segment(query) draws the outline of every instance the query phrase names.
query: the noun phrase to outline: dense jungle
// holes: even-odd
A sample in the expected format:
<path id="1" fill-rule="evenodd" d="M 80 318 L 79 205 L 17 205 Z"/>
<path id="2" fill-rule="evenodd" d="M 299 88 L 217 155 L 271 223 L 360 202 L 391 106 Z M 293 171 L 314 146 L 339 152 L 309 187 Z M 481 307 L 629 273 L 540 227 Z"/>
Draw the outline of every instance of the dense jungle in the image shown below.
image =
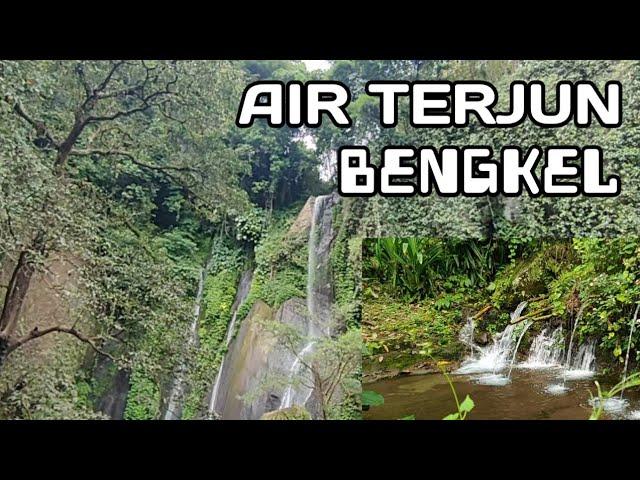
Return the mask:
<path id="1" fill-rule="evenodd" d="M 203 61 L 1 61 L 0 76 L 0 419 L 166 419 L 359 418 L 360 338 L 356 300 L 355 261 L 361 251 L 351 239 L 348 211 L 332 193 L 331 176 L 322 175 L 320 156 L 303 132 L 260 125 L 242 131 L 233 124 L 243 85 L 257 79 L 312 79 L 321 72 L 309 72 L 301 62 Z"/>
<path id="2" fill-rule="evenodd" d="M 110 418 L 115 419 L 155 419 L 360 418 L 361 354 L 368 362 L 383 351 L 360 339 L 362 239 L 368 237 L 432 237 L 478 241 L 491 246 L 495 279 L 510 266 L 547 249 L 535 239 L 559 239 L 569 253 L 562 269 L 575 269 L 583 261 L 571 238 L 630 237 L 638 231 L 639 181 L 638 61 L 364 61 L 334 60 L 324 70 L 308 70 L 302 61 L 0 61 L 0 419 Z M 497 150 L 505 144 L 535 144 L 600 145 L 604 150 L 605 170 L 621 176 L 622 194 L 611 198 L 482 197 L 342 198 L 335 193 L 335 151 L 343 145 L 367 145 L 376 152 L 385 145 L 488 145 Z M 527 122 L 513 129 L 484 129 L 473 119 L 467 128 L 415 129 L 408 124 L 408 103 L 400 99 L 401 120 L 395 128 L 381 128 L 377 100 L 363 93 L 368 80 L 488 80 L 504 93 L 512 80 L 539 80 L 548 84 L 546 101 L 553 110 L 555 82 L 562 80 L 620 81 L 623 87 L 623 125 L 619 128 L 540 128 Z M 241 130 L 234 123 L 243 87 L 258 80 L 338 80 L 350 87 L 352 128 L 340 129 L 325 121 L 318 129 L 269 128 L 263 121 Z M 604 343 L 598 336 L 598 355 L 619 369 L 616 345 L 624 350 L 625 319 L 636 300 L 631 296 L 615 306 L 620 332 Z M 502 305 L 486 313 L 486 334 L 502 327 L 518 296 L 501 287 L 487 292 L 472 305 L 482 309 L 498 291 L 505 295 Z M 453 342 L 463 320 L 451 321 L 449 332 L 440 321 L 442 337 L 430 347 L 433 358 L 462 359 L 464 349 Z M 430 300 L 428 290 L 403 295 L 389 304 L 405 309 Z M 572 317 L 548 291 L 539 308 L 552 306 L 558 322 Z M 367 306 L 373 295 L 389 295 L 382 279 L 365 282 Z M 465 288 L 453 304 L 462 308 L 470 298 Z M 587 307 L 577 332 L 593 324 Z M 393 359 L 393 368 L 406 369 L 414 360 Z M 615 275 L 623 273 L 618 256 Z"/>

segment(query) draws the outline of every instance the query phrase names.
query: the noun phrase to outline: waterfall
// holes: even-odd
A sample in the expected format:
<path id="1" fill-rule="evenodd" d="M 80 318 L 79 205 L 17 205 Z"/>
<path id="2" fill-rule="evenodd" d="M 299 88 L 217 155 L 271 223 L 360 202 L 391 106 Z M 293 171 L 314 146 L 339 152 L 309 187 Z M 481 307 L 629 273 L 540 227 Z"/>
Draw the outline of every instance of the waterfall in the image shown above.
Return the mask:
<path id="1" fill-rule="evenodd" d="M 595 375 L 595 350 L 596 344 L 594 340 L 590 340 L 579 347 L 573 361 L 568 366 L 564 373 L 564 379 L 569 380 L 586 379 Z"/>
<path id="2" fill-rule="evenodd" d="M 515 346 L 514 332 L 517 326 L 517 322 L 528 302 L 521 302 L 511 315 L 511 321 L 504 331 L 494 336 L 492 344 L 486 347 L 481 347 L 475 346 L 474 350 L 455 373 L 462 374 L 493 373 L 491 377 L 482 377 L 481 381 L 492 382 L 494 378 L 498 384 L 504 384 L 502 377 L 498 379 L 496 373 L 505 368 L 508 364 Z M 468 327 L 464 334 L 470 333 Z"/>
<path id="3" fill-rule="evenodd" d="M 473 317 L 468 317 L 466 322 L 460 330 L 459 334 L 459 338 L 460 342 L 468 346 L 469 346 L 471 356 L 475 350 L 476 351 L 482 352 L 482 349 L 474 343 L 474 332 L 475 330 Z"/>
<path id="4" fill-rule="evenodd" d="M 536 369 L 546 368 L 560 366 L 563 355 L 564 334 L 561 326 L 553 330 L 547 328 L 543 329 L 541 333 L 533 340 L 527 360 L 518 366 L 523 368 Z"/>
<path id="5" fill-rule="evenodd" d="M 166 409 L 162 418 L 165 420 L 177 420 L 181 418 L 186 384 L 186 378 L 188 371 L 188 366 L 185 362 L 181 360 L 176 371 L 169 393 Z M 192 320 L 187 333 L 187 341 L 183 349 L 188 352 L 197 342 L 198 338 L 198 326 L 200 318 L 204 286 L 209 265 L 209 261 L 202 268 L 199 274 L 199 278 Z"/>
<path id="6" fill-rule="evenodd" d="M 280 409 L 287 408 L 295 404 L 305 405 L 314 391 L 310 386 L 302 384 L 294 386 L 295 378 L 301 374 L 304 366 L 302 360 L 312 352 L 318 338 L 331 336 L 331 329 L 332 289 L 329 268 L 329 260 L 331 244 L 333 240 L 332 209 L 335 199 L 334 195 L 317 196 L 314 205 L 308 244 L 307 307 L 309 317 L 308 336 L 307 342 L 295 356 L 289 370 L 289 384 L 280 403 Z M 311 383 L 311 373 L 304 367 L 307 383 Z"/>
<path id="7" fill-rule="evenodd" d="M 630 328 L 630 332 L 628 342 L 625 358 L 625 361 L 623 373 L 623 377 L 622 382 L 626 381 L 627 375 L 629 358 L 631 346 L 632 339 L 635 327 L 640 309 L 640 302 L 635 311 Z M 622 389 L 621 394 L 621 399 L 624 393 L 624 389 Z"/>
<path id="8" fill-rule="evenodd" d="M 290 369 L 289 374 L 290 379 L 295 378 L 299 373 L 303 366 L 302 362 L 305 356 L 310 353 L 316 342 L 309 342 L 303 349 L 296 358 Z M 281 402 L 280 409 L 291 407 L 294 403 L 294 397 L 297 395 L 291 383 L 287 388 Z M 302 392 L 307 394 L 306 395 L 301 403 L 304 405 L 310 396 L 312 392 L 311 384 L 313 380 L 309 374 L 306 379 L 310 383 L 305 386 L 308 392 Z M 305 372 L 309 372 L 307 368 Z"/>
<path id="9" fill-rule="evenodd" d="M 517 342 L 515 347 L 511 362 L 507 377 L 509 379 L 510 379 L 513 368 L 516 358 L 518 349 L 522 340 L 522 339 L 529 328 L 533 322 L 527 321 L 520 334 Z"/>
<path id="10" fill-rule="evenodd" d="M 573 341 L 576 330 L 583 313 L 584 305 L 583 305 L 578 312 L 572 330 L 570 338 L 569 346 L 567 352 L 567 358 L 565 364 L 565 368 L 569 368 L 571 364 L 571 360 Z"/>
<path id="11" fill-rule="evenodd" d="M 215 408 L 219 401 L 220 389 L 225 371 L 226 361 L 230 347 L 234 337 L 236 327 L 238 311 L 246 299 L 249 293 L 252 280 L 252 270 L 250 269 L 245 271 L 242 275 L 236 292 L 236 296 L 233 304 L 231 308 L 231 320 L 228 326 L 225 341 L 225 345 L 226 351 L 216 374 L 208 407 L 208 414 L 209 418 L 219 417 L 222 407 Z"/>

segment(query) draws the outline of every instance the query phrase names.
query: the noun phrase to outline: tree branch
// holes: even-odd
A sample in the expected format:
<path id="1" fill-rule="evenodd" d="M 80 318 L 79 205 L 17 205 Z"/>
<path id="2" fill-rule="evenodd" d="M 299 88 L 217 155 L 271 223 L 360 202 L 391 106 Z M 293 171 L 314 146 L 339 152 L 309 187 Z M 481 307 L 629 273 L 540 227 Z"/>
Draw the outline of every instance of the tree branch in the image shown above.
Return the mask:
<path id="1" fill-rule="evenodd" d="M 59 147 L 59 143 L 55 140 L 53 136 L 48 130 L 43 122 L 38 120 L 33 119 L 24 109 L 20 101 L 16 100 L 13 106 L 14 112 L 32 126 L 36 131 L 37 135 L 46 137 L 51 144 L 57 148 Z M 10 102 L 10 100 L 5 97 L 5 101 Z"/>
<path id="2" fill-rule="evenodd" d="M 55 332 L 68 334 L 89 345 L 96 352 L 107 357 L 115 362 L 116 360 L 112 355 L 99 348 L 96 343 L 96 339 L 87 336 L 74 328 L 66 327 L 59 325 L 40 330 L 36 327 L 24 336 L 10 343 L 7 349 L 7 355 L 27 343 L 35 339 Z"/>

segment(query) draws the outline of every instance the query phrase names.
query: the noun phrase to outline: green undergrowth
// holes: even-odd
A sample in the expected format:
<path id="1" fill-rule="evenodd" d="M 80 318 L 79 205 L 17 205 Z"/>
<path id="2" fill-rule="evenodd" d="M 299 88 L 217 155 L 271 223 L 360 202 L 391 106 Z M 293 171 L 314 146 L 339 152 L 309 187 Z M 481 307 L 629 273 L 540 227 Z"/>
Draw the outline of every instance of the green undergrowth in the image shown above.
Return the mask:
<path id="1" fill-rule="evenodd" d="M 305 298 L 306 294 L 308 251 L 308 229 L 301 231 L 293 230 L 292 226 L 300 209 L 301 205 L 297 205 L 290 209 L 273 217 L 271 225 L 255 249 L 255 266 L 253 279 L 248 297 L 238 312 L 238 317 L 244 319 L 256 300 L 262 300 L 273 308 L 277 308 L 287 300 L 294 297 Z"/>
<path id="2" fill-rule="evenodd" d="M 524 351 L 536 335 L 547 326 L 564 325 L 566 332 L 581 311 L 581 317 L 576 333 L 577 342 L 596 339 L 598 363 L 603 370 L 614 372 L 622 368 L 628 343 L 631 323 L 640 295 L 640 241 L 635 237 L 614 238 L 577 238 L 569 240 L 541 240 L 484 244 L 494 263 L 484 277 L 468 277 L 464 264 L 440 264 L 438 259 L 432 259 L 429 267 L 420 267 L 426 276 L 435 271 L 431 279 L 409 276 L 401 278 L 414 262 L 418 263 L 428 252 L 451 251 L 451 246 L 433 248 L 440 240 L 411 244 L 403 250 L 402 239 L 398 245 L 388 242 L 375 250 L 370 246 L 363 251 L 370 256 L 364 259 L 365 275 L 363 318 L 366 361 L 372 369 L 400 369 L 424 362 L 422 354 L 428 346 L 436 360 L 459 360 L 466 354 L 458 339 L 459 330 L 469 316 L 474 316 L 476 339 L 483 335 L 484 341 L 497 332 L 502 331 L 509 321 L 509 315 L 522 300 L 529 302 L 522 318 L 533 322 L 523 341 Z M 630 369 L 635 368 L 640 357 L 640 329 L 636 329 L 631 342 Z M 456 242 L 456 250 L 469 253 L 469 249 Z M 430 292 L 417 295 L 410 290 L 414 286 L 419 290 Z M 388 260 L 397 264 L 397 268 L 380 263 Z M 471 259 L 486 258 L 483 253 Z M 450 272 L 449 276 L 441 275 L 442 270 Z M 389 281 L 395 275 L 395 287 Z"/>

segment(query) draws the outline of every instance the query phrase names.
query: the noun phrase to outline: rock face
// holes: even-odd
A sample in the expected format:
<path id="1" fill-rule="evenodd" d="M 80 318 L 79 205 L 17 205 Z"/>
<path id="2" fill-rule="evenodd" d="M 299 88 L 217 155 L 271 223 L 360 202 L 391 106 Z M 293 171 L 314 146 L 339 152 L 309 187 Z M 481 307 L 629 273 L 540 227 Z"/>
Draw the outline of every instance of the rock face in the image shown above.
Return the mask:
<path id="1" fill-rule="evenodd" d="M 118 369 L 111 379 L 111 386 L 105 394 L 98 399 L 97 406 L 97 410 L 105 414 L 111 419 L 118 420 L 122 420 L 124 416 L 130 384 L 130 370 Z"/>
<path id="2" fill-rule="evenodd" d="M 312 196 L 308 198 L 304 206 L 289 229 L 286 235 L 288 239 L 299 239 L 306 243 L 308 232 L 311 226 L 314 209 L 315 197 Z"/>
<path id="3" fill-rule="evenodd" d="M 283 392 L 281 388 L 262 384 L 268 372 L 272 375 L 287 375 L 283 368 L 291 363 L 293 354 L 279 345 L 274 337 L 264 328 L 263 323 L 272 320 L 292 326 L 306 334 L 307 323 L 305 302 L 300 299 L 294 298 L 285 302 L 275 314 L 267 304 L 260 300 L 256 301 L 246 318 L 242 322 L 240 329 L 228 352 L 229 367 L 221 381 L 220 391 L 216 408 L 222 419 L 260 419 L 265 412 L 273 411 L 279 408 Z M 249 401 L 238 398 L 249 393 Z"/>
<path id="4" fill-rule="evenodd" d="M 482 346 L 486 345 L 491 341 L 491 337 L 488 332 L 478 332 L 474 337 L 474 339 L 473 339 L 475 343 Z"/>

